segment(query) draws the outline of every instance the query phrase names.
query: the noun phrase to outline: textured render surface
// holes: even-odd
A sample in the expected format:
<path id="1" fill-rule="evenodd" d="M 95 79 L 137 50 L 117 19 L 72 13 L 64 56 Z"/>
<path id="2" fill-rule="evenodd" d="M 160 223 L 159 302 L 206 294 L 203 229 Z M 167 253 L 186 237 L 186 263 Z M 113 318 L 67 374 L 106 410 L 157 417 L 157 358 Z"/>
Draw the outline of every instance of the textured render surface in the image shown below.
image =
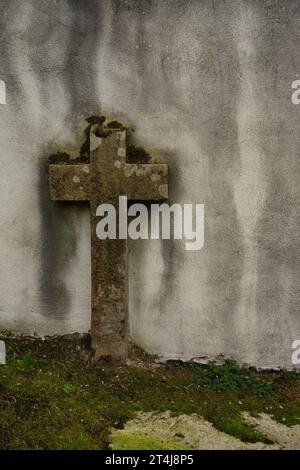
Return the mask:
<path id="1" fill-rule="evenodd" d="M 221 353 L 263 367 L 282 366 L 291 367 L 291 342 L 300 337 L 299 155 L 300 150 L 300 107 L 291 103 L 291 83 L 300 75 L 300 5 L 298 1 L 225 0 L 107 1 L 1 0 L 0 38 L 1 54 L 1 78 L 7 84 L 7 104 L 0 107 L 1 170 L 0 247 L 0 319 L 1 327 L 45 335 L 89 330 L 90 326 L 90 229 L 88 208 L 49 201 L 46 168 L 47 156 L 56 149 L 76 147 L 79 143 L 86 115 L 103 113 L 136 127 L 135 140 L 151 152 L 154 147 L 168 160 L 170 171 L 169 202 L 196 202 L 205 204 L 206 217 L 205 246 L 200 252 L 186 252 L 182 241 L 148 241 L 130 242 L 130 329 L 133 340 L 148 351 L 166 357 L 201 357 Z"/>

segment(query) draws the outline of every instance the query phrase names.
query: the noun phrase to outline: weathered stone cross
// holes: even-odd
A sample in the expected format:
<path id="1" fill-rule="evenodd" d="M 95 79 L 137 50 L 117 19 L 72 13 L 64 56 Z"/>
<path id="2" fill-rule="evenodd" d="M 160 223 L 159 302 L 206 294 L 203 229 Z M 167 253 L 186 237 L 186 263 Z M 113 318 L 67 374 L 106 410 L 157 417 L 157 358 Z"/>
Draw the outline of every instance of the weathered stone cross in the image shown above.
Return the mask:
<path id="1" fill-rule="evenodd" d="M 126 130 L 115 129 L 111 130 L 103 137 L 97 137 L 91 125 L 89 142 L 90 150 L 90 158 L 88 162 L 72 163 L 72 159 L 49 164 L 50 195 L 52 200 L 61 201 L 89 201 L 91 213 L 91 225 L 92 317 L 91 324 L 92 348 L 96 359 L 103 357 L 118 362 L 126 362 L 128 345 L 127 329 L 128 325 L 128 318 L 127 239 L 111 239 L 99 240 L 96 233 L 96 226 L 99 220 L 96 214 L 97 207 L 103 203 L 110 203 L 115 206 L 117 218 L 117 235 L 119 231 L 119 196 L 124 195 L 130 200 L 162 200 L 168 198 L 168 166 L 164 164 L 135 164 L 126 162 Z"/>

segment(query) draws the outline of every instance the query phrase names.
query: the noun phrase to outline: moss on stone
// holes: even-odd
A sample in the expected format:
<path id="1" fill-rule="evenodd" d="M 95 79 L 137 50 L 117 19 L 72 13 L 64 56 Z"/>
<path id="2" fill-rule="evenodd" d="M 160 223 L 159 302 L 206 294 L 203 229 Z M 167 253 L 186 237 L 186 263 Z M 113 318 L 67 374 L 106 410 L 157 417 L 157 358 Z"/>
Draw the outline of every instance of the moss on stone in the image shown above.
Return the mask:
<path id="1" fill-rule="evenodd" d="M 183 445 L 180 441 L 175 439 L 173 440 L 161 437 L 155 436 L 150 436 L 143 433 L 134 432 L 130 431 L 129 432 L 123 431 L 117 431 L 111 436 L 112 440 L 111 448 L 114 450 L 177 450 L 189 450 L 193 448 L 188 446 Z"/>
<path id="2" fill-rule="evenodd" d="M 108 122 L 106 125 L 107 128 L 121 130 L 125 130 L 125 128 L 121 123 L 116 120 L 115 120 Z"/>
<path id="3" fill-rule="evenodd" d="M 87 126 L 84 130 L 84 139 L 79 152 L 79 157 L 73 160 L 68 153 L 59 151 L 49 157 L 49 163 L 62 163 L 66 164 L 85 163 L 90 162 L 90 132 L 93 131 L 96 136 L 104 138 L 108 136 L 113 132 L 118 131 L 122 131 L 126 129 L 119 121 L 115 120 L 106 123 L 106 117 L 94 115 L 86 118 Z M 127 161 L 130 163 L 148 163 L 152 160 L 150 154 L 143 148 L 132 145 L 128 145 L 127 150 Z"/>
<path id="4" fill-rule="evenodd" d="M 147 152 L 141 147 L 136 147 L 133 145 L 129 145 L 127 148 L 127 161 L 130 163 L 140 163 L 145 164 L 150 162 L 151 158 L 148 152 Z"/>

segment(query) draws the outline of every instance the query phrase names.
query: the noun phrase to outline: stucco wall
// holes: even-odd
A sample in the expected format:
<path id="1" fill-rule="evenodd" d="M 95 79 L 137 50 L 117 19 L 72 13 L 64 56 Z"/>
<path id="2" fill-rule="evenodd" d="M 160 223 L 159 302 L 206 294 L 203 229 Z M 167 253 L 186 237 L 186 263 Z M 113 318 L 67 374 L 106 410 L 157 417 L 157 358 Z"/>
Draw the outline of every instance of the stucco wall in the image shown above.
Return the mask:
<path id="1" fill-rule="evenodd" d="M 95 113 L 114 116 L 135 127 L 135 139 L 149 150 L 157 149 L 170 164 L 170 202 L 204 203 L 206 212 L 205 245 L 200 252 L 187 252 L 182 241 L 148 241 L 130 242 L 130 322 L 132 339 L 149 352 L 165 357 L 188 359 L 221 353 L 258 366 L 291 366 L 291 342 L 300 338 L 300 280 L 299 201 L 300 108 L 291 103 L 291 83 L 300 75 L 300 5 L 298 0 L 265 1 L 237 0 L 144 0 L 113 1 L 107 0 L 0 0 L 0 78 L 7 83 L 7 104 L 0 106 L 0 201 L 0 328 L 40 335 L 88 331 L 90 324 L 89 212 L 85 207 L 52 203 L 49 199 L 45 161 L 53 149 L 78 149 L 85 116 Z"/>

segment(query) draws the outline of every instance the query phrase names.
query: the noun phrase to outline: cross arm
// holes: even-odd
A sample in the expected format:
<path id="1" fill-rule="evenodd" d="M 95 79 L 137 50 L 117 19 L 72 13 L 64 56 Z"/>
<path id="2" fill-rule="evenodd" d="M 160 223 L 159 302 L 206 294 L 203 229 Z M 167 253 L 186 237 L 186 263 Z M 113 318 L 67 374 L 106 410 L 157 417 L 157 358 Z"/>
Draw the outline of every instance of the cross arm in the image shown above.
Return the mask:
<path id="1" fill-rule="evenodd" d="M 52 200 L 63 201 L 86 201 L 90 200 L 90 169 L 89 164 L 49 164 L 49 176 L 50 196 Z"/>
<path id="2" fill-rule="evenodd" d="M 127 196 L 129 200 L 163 200 L 168 198 L 168 164 L 135 164 L 125 163 L 125 175 L 124 192 Z"/>

